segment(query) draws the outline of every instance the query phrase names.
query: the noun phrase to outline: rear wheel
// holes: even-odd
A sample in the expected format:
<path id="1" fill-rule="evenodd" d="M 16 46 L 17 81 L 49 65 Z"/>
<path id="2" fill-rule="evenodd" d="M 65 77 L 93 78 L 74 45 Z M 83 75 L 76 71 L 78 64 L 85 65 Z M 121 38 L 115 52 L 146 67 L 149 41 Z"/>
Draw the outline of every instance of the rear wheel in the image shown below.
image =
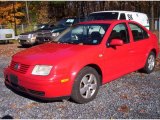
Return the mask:
<path id="1" fill-rule="evenodd" d="M 96 70 L 94 68 L 90 67 L 86 67 L 81 70 L 76 78 L 73 86 L 71 98 L 76 102 L 79 103 L 86 103 L 94 99 L 96 96 L 98 92 L 100 84 L 100 77 Z"/>
<path id="2" fill-rule="evenodd" d="M 153 71 L 155 67 L 156 61 L 156 57 L 154 52 L 150 52 L 150 53 L 148 57 L 145 65 L 143 69 L 142 69 L 144 72 L 149 74 L 149 73 L 153 72 Z"/>

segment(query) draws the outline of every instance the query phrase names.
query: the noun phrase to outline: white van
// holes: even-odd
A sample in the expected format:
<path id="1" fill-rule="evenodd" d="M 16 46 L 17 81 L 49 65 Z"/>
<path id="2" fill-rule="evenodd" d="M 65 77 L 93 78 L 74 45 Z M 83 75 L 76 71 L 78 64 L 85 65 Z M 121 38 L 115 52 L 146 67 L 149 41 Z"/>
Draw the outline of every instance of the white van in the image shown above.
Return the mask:
<path id="1" fill-rule="evenodd" d="M 122 20 L 132 20 L 137 22 L 141 24 L 147 28 L 148 30 L 149 28 L 149 21 L 147 15 L 143 13 L 128 11 L 97 11 L 99 12 L 94 12 L 88 15 L 90 16 L 87 17 L 87 21 L 94 20 L 115 20 L 113 19 Z"/>
<path id="2" fill-rule="evenodd" d="M 11 40 L 15 39 L 15 33 L 13 29 L 0 29 L 0 41 L 1 41 L 5 43 L 9 43 L 9 40 Z"/>

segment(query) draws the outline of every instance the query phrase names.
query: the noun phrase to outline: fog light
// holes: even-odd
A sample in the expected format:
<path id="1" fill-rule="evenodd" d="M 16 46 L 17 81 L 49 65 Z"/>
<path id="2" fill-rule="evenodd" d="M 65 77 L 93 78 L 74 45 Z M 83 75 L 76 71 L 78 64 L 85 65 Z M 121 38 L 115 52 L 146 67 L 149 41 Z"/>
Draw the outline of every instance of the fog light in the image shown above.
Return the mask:
<path id="1" fill-rule="evenodd" d="M 68 79 L 62 79 L 61 82 L 62 83 L 68 82 L 70 80 Z"/>

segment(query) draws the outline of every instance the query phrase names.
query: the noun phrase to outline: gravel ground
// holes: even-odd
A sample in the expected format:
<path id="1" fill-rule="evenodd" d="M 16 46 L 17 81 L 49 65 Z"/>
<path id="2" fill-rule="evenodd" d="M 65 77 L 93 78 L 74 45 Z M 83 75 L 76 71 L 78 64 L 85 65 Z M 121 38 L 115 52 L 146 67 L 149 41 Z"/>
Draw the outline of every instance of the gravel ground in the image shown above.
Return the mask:
<path id="1" fill-rule="evenodd" d="M 25 119 L 34 118 L 38 119 L 43 118 L 43 119 L 56 118 L 63 119 L 68 118 L 72 119 L 79 118 L 87 118 L 96 119 L 100 118 L 109 119 L 123 118 L 132 119 L 160 119 L 160 66 L 159 61 L 155 71 L 149 75 L 141 73 L 135 72 L 124 76 L 101 87 L 97 96 L 96 99 L 86 104 L 77 104 L 71 101 L 63 100 L 64 101 L 43 102 L 36 100 L 24 95 L 15 93 L 7 88 L 4 84 L 4 80 L 2 71 L 5 66 L 7 66 L 10 61 L 12 55 L 16 52 L 26 48 L 17 48 L 17 44 L 1 45 L 0 43 L 0 103 L 0 118 L 8 115 L 9 116 L 16 119 Z"/>

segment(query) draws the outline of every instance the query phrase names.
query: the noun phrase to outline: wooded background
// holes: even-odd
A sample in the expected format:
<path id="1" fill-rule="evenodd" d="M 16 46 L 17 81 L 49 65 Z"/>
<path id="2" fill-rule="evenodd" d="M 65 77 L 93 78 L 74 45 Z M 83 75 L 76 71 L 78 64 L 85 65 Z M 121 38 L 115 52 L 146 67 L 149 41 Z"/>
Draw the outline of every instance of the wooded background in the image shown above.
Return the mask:
<path id="1" fill-rule="evenodd" d="M 160 10 L 159 12 L 160 6 L 160 1 L 0 1 L 0 25 L 16 25 L 14 26 L 21 24 L 32 24 L 50 23 L 54 23 L 58 20 L 65 17 L 78 16 L 86 16 L 90 13 L 95 11 L 112 10 L 124 10 L 131 11 L 142 12 L 147 14 L 150 20 L 152 28 L 154 25 L 154 19 L 158 18 L 160 15 Z"/>

